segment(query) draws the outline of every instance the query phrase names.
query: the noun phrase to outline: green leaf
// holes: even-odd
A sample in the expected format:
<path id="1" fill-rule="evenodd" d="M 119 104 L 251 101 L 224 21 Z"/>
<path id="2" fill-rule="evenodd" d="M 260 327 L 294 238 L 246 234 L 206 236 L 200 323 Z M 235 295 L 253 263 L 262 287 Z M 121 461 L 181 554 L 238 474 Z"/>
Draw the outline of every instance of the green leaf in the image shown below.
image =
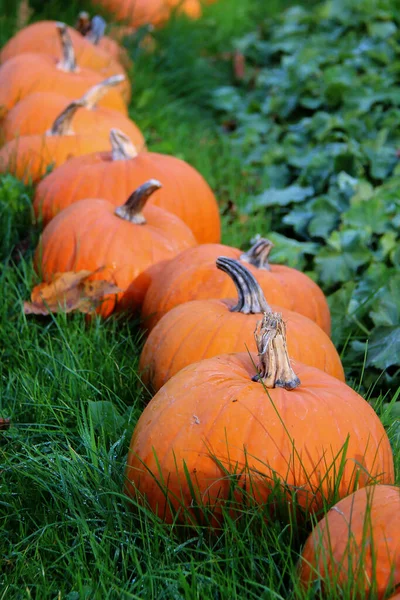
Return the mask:
<path id="1" fill-rule="evenodd" d="M 271 254 L 271 262 L 283 264 L 300 269 L 304 269 L 306 262 L 305 255 L 314 255 L 319 247 L 315 244 L 308 242 L 299 242 L 282 235 L 275 232 L 270 232 L 267 236 L 274 244 Z"/>
<path id="2" fill-rule="evenodd" d="M 400 365 L 400 326 L 395 326 L 391 327 L 378 327 L 373 330 L 368 347 L 367 366 L 372 366 L 384 370 L 394 365 Z"/>
<path id="3" fill-rule="evenodd" d="M 123 416 L 121 416 L 118 410 L 111 401 L 88 401 L 88 407 L 89 413 L 94 427 L 97 429 L 101 429 L 111 436 L 113 436 L 124 427 L 126 420 Z"/>
<path id="4" fill-rule="evenodd" d="M 380 289 L 377 296 L 374 301 L 374 308 L 370 314 L 373 321 L 376 326 L 399 326 L 400 322 L 400 274 L 391 277 L 385 286 Z"/>
<path id="5" fill-rule="evenodd" d="M 291 203 L 298 203 L 302 202 L 314 194 L 314 189 L 311 187 L 302 187 L 295 185 L 293 185 L 283 189 L 270 188 L 257 197 L 250 203 L 247 206 L 245 210 L 248 212 L 261 207 L 282 206 L 286 206 Z"/>

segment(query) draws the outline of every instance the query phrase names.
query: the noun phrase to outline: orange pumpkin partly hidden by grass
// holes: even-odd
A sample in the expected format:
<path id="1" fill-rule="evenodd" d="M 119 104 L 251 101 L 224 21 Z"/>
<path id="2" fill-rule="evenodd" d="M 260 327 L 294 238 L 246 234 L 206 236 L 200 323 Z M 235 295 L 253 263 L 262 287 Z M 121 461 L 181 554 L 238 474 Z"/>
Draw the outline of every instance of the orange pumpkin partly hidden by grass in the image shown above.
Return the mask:
<path id="1" fill-rule="evenodd" d="M 343 367 L 338 354 L 332 342 L 325 332 L 314 322 L 300 314 L 274 305 L 269 306 L 261 289 L 254 277 L 241 262 L 220 256 L 216 262 L 216 267 L 229 275 L 237 290 L 238 300 L 229 299 L 192 301 L 177 306 L 165 315 L 151 332 L 145 344 L 141 355 L 139 367 L 143 383 L 157 392 L 169 379 L 183 368 L 195 362 L 221 354 L 251 351 L 258 351 L 252 334 L 263 312 L 280 311 L 286 324 L 288 349 L 291 357 L 307 365 L 319 368 L 342 381 L 345 380 Z M 163 273 L 164 267 L 159 273 Z"/>
<path id="2" fill-rule="evenodd" d="M 63 52 L 60 60 L 52 55 L 43 53 L 27 52 L 15 55 L 0 66 L 0 79 L 2 83 L 0 90 L 0 118 L 4 117 L 7 111 L 28 95 L 37 92 L 56 92 L 72 99 L 80 97 L 93 86 L 99 83 L 104 79 L 104 75 L 84 67 L 78 67 L 73 47 L 65 24 L 60 23 L 57 27 L 61 40 Z M 118 89 L 112 89 L 100 100 L 99 105 L 117 110 L 126 115 L 127 111 L 126 104 Z"/>
<path id="3" fill-rule="evenodd" d="M 81 107 L 74 116 L 73 129 L 76 134 L 97 134 L 102 131 L 108 138 L 111 128 L 117 127 L 132 139 L 133 143 L 139 147 L 144 147 L 145 143 L 143 135 L 137 125 L 121 112 L 107 108 L 98 105 L 101 99 L 116 85 L 121 81 L 122 75 L 116 75 L 105 80 L 89 89 L 79 100 Z M 56 92 L 37 92 L 26 96 L 11 109 L 4 118 L 2 125 L 2 134 L 6 142 L 20 136 L 42 134 L 52 127 L 54 120 L 70 105 L 70 99 Z"/>
<path id="4" fill-rule="evenodd" d="M 149 152 L 136 148 L 121 131 L 111 130 L 111 152 L 92 154 L 75 161 L 71 160 L 43 180 L 36 190 L 34 201 L 34 211 L 46 224 L 61 210 L 82 198 L 95 197 L 102 197 L 117 205 L 121 204 L 132 189 L 138 186 L 151 177 L 157 178 L 163 187 L 150 203 L 169 211 L 176 215 L 190 227 L 199 243 L 210 241 L 220 241 L 220 217 L 217 203 L 212 191 L 202 176 L 186 162 L 172 156 Z"/>
<path id="5" fill-rule="evenodd" d="M 239 260 L 245 264 L 261 286 L 269 302 L 299 313 L 316 322 L 326 333 L 330 336 L 330 313 L 327 301 L 320 287 L 306 275 L 295 269 L 282 265 L 268 263 L 268 257 L 273 245 L 268 239 L 260 238 L 247 253 L 235 248 L 218 244 L 205 244 L 181 253 L 163 268 L 162 273 L 155 277 L 147 295 L 142 310 L 142 316 L 145 327 L 149 330 L 171 309 L 185 302 L 196 300 L 233 298 L 236 291 L 232 280 L 223 272 L 216 268 L 216 259 L 221 256 Z"/>
<path id="6" fill-rule="evenodd" d="M 118 207 L 104 199 L 86 199 L 72 205 L 57 216 L 44 230 L 38 247 L 35 254 L 35 267 L 44 282 L 50 282 L 57 273 L 86 270 L 90 271 L 103 270 L 94 278 L 110 281 L 123 291 L 104 302 L 98 312 L 106 317 L 117 307 L 123 310 L 134 310 L 140 306 L 150 281 L 150 269 L 159 262 L 172 257 L 183 249 L 196 244 L 196 240 L 188 227 L 177 217 L 155 206 L 144 206 L 150 195 L 160 188 L 161 184 L 155 180 L 150 180 L 135 191 L 122 206 Z"/>
<path id="7" fill-rule="evenodd" d="M 205 509 L 210 510 L 216 519 L 233 492 L 237 501 L 242 498 L 264 505 L 273 487 L 279 482 L 284 496 L 308 510 L 320 511 L 325 501 L 346 496 L 355 489 L 374 482 L 393 483 L 394 471 L 392 451 L 383 425 L 371 406 L 351 388 L 337 379 L 315 368 L 290 360 L 287 353 L 285 327 L 280 314 L 266 313 L 256 332 L 258 355 L 245 353 L 218 356 L 190 365 L 179 372 L 162 387 L 143 411 L 131 439 L 126 472 L 126 492 L 140 501 L 144 498 L 152 510 L 162 519 L 171 522 L 179 510 L 179 518 L 202 519 Z"/>
<path id="8" fill-rule="evenodd" d="M 383 599 L 389 591 L 400 587 L 400 488 L 392 486 L 376 485 L 361 489 L 336 504 L 316 526 L 305 544 L 300 563 L 300 579 L 304 587 L 308 588 L 313 581 L 321 581 L 325 594 L 334 591 L 337 596 L 340 590 L 350 592 L 353 597 Z M 364 417 L 359 414 L 358 423 Z"/>

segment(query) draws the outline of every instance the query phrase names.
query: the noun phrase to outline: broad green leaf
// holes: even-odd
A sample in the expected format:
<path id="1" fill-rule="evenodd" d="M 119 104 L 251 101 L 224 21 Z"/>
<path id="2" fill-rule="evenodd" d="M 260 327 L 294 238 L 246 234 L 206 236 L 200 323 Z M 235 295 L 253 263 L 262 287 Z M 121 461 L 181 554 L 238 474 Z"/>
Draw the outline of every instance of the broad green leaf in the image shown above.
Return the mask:
<path id="1" fill-rule="evenodd" d="M 313 187 L 302 187 L 295 185 L 282 189 L 270 188 L 252 201 L 246 208 L 247 212 L 262 207 L 281 206 L 285 206 L 291 203 L 299 203 L 313 195 L 314 191 Z"/>
<path id="2" fill-rule="evenodd" d="M 373 330 L 368 347 L 367 366 L 372 366 L 384 370 L 394 365 L 400 365 L 400 326 L 384 327 L 378 327 Z"/>

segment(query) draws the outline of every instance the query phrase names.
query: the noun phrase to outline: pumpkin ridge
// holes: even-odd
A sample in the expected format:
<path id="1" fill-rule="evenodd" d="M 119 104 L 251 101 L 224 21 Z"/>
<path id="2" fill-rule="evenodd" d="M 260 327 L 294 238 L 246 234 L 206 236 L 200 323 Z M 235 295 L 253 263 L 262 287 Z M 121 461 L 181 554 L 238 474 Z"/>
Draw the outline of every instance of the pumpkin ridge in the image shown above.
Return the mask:
<path id="1" fill-rule="evenodd" d="M 170 358 L 168 369 L 166 375 L 169 376 L 171 369 L 173 365 L 174 361 L 182 350 L 182 346 L 185 342 L 187 337 L 188 338 L 194 333 L 198 326 L 202 322 L 203 318 L 202 314 L 198 313 L 199 319 L 191 323 L 191 327 L 187 331 L 185 338 L 181 339 L 180 344 L 179 344 Z M 180 314 L 178 314 L 178 318 L 180 318 Z"/>

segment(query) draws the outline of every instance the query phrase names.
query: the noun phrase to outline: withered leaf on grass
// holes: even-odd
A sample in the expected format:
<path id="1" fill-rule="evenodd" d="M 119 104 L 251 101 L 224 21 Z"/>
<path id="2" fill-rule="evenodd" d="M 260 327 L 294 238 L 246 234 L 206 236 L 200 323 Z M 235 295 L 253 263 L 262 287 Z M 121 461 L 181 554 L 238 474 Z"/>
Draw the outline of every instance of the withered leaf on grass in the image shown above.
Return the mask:
<path id="1" fill-rule="evenodd" d="M 73 311 L 77 311 L 83 313 L 89 313 L 94 311 L 107 294 L 115 294 L 121 291 L 116 285 L 106 280 L 90 280 L 89 278 L 99 271 L 94 272 L 86 270 L 76 272 L 57 273 L 51 283 L 41 283 L 33 288 L 30 302 L 24 302 L 24 314 L 47 315 L 54 312 L 61 312 L 68 313 Z"/>
<path id="2" fill-rule="evenodd" d="M 9 429 L 11 424 L 10 419 L 6 418 L 0 418 L 0 431 L 5 431 Z"/>

